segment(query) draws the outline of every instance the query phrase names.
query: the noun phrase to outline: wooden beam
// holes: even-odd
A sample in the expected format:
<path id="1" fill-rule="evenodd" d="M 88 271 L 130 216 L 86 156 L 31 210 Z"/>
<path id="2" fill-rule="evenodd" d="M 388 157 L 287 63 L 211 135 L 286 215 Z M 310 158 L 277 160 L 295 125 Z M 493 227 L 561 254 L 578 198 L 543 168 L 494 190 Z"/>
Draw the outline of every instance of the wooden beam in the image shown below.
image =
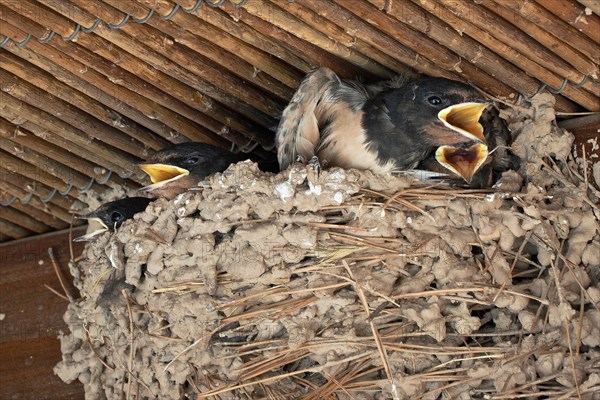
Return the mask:
<path id="1" fill-rule="evenodd" d="M 351 47 L 361 54 L 393 70 L 395 74 L 381 76 L 378 78 L 390 78 L 396 74 L 410 74 L 416 71 L 395 57 L 391 57 L 363 40 L 352 35 L 347 30 L 320 16 L 313 11 L 303 6 L 299 2 L 291 3 L 284 0 L 272 2 L 289 13 L 301 20 L 315 30 L 323 34 L 329 38 L 334 38 L 337 43 L 341 44 L 345 47 Z M 335 66 L 334 71 L 337 71 L 339 67 Z M 351 75 L 350 78 L 355 78 Z"/>
<path id="2" fill-rule="evenodd" d="M 505 7 L 504 3 L 513 3 L 503 0 L 490 1 L 482 2 L 481 5 L 492 11 L 498 16 L 509 20 L 513 24 L 538 42 L 542 44 L 548 49 L 558 55 L 564 60 L 579 70 L 582 74 L 596 74 L 598 71 L 598 67 L 594 62 L 584 55 L 577 49 L 568 44 L 569 37 L 565 37 L 555 34 L 551 35 L 542 27 L 532 23 L 524 17 L 517 13 Z"/>
<path id="3" fill-rule="evenodd" d="M 597 44 L 592 40 L 584 35 L 572 26 L 556 17 L 556 16 L 541 5 L 534 2 L 516 2 L 510 1 L 494 0 L 510 10 L 528 20 L 533 24 L 541 27 L 548 32 L 557 33 L 558 37 L 566 39 L 572 46 L 595 62 L 598 62 L 600 57 L 597 50 Z M 550 3 L 558 4 L 558 2 L 551 1 Z"/>
<path id="4" fill-rule="evenodd" d="M 60 268 L 64 276 L 70 277 L 68 266 L 69 256 L 69 242 L 67 230 L 54 233 L 16 240 L 0 245 L 0 311 L 3 315 L 0 326 L 0 398 L 29 400 L 40 399 L 57 399 L 72 400 L 84 398 L 83 385 L 79 382 L 68 385 L 61 381 L 53 372 L 53 368 L 62 358 L 58 336 L 60 331 L 67 332 L 68 327 L 62 319 L 68 303 L 54 294 L 43 285 L 47 285 L 60 292 L 62 291 L 48 255 L 48 248 L 52 247 Z M 83 246 L 75 242 L 74 249 L 76 256 L 80 254 Z M 80 228 L 73 231 L 77 237 L 85 230 Z M 75 294 L 76 292 L 69 279 L 68 286 Z M 2 220 L 0 226 L 5 233 Z"/>
<path id="5" fill-rule="evenodd" d="M 226 78 L 220 79 L 220 73 L 211 76 L 208 80 L 204 79 L 209 68 L 201 72 L 198 66 L 190 65 L 188 59 L 184 63 L 192 69 L 183 68 L 179 63 L 173 62 L 170 58 L 179 58 L 183 55 L 176 43 L 170 43 L 166 48 L 162 38 L 151 38 L 147 37 L 143 39 L 153 39 L 146 45 L 131 37 L 120 30 L 113 30 L 100 23 L 93 35 L 80 35 L 77 40 L 83 44 L 86 37 L 99 36 L 122 48 L 129 58 L 135 57 L 136 72 L 143 66 L 149 65 L 182 82 L 236 110 L 250 115 L 255 114 L 262 114 L 274 118 L 280 111 L 271 101 L 264 103 L 257 101 L 263 97 L 260 93 L 242 88 L 243 84 Z M 85 26 L 90 26 L 95 20 L 98 13 L 102 12 L 104 17 L 115 15 L 114 11 L 86 1 L 66 3 L 57 3 L 52 1 L 40 0 L 38 4 L 28 0 L 23 0 L 17 5 L 7 5 L 20 14 L 36 21 L 43 26 L 50 28 L 63 36 L 67 36 L 73 32 L 71 28 L 72 20 Z M 228 84 L 233 91 L 229 94 L 225 88 Z M 47 7 L 40 13 L 40 3 Z M 144 29 L 142 24 L 137 28 Z M 240 101 L 238 95 L 245 100 Z M 215 83 L 209 82 L 212 78 Z"/>
<path id="6" fill-rule="evenodd" d="M 20 226 L 6 220 L 0 218 L 0 242 L 4 242 L 9 241 L 15 239 L 23 238 L 34 234 L 34 232 L 28 230 Z M 0 326 L 2 324 L 0 321 Z"/>
<path id="7" fill-rule="evenodd" d="M 0 206 L 0 216 L 3 220 L 8 221 L 14 224 L 33 232 L 38 233 L 45 233 L 50 231 L 53 229 L 51 227 L 22 212 L 11 206 Z"/>

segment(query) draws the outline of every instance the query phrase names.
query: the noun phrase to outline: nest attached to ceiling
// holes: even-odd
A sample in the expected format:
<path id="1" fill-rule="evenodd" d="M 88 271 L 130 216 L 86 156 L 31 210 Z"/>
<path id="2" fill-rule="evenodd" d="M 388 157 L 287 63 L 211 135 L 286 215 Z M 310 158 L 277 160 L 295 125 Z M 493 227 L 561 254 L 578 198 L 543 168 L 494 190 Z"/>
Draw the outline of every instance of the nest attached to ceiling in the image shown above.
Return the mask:
<path id="1" fill-rule="evenodd" d="M 598 194 L 570 157 L 572 137 L 555 126 L 552 97 L 541 95 L 530 105 L 504 114 L 516 138 L 512 149 L 522 160 L 521 171 L 507 171 L 492 192 L 419 183 L 406 176 L 381 176 L 366 172 L 333 168 L 316 173 L 312 168 L 297 165 L 277 175 L 261 173 L 252 162 L 242 162 L 171 201 L 157 200 L 113 234 L 106 234 L 85 248 L 85 259 L 71 268 L 82 299 L 71 303 L 64 317 L 72 331 L 62 339 L 63 360 L 54 370 L 66 383 L 78 379 L 85 384 L 86 399 L 117 398 L 267 399 L 290 398 L 315 399 L 452 399 L 528 397 L 598 399 L 600 342 L 599 282 L 600 248 Z"/>

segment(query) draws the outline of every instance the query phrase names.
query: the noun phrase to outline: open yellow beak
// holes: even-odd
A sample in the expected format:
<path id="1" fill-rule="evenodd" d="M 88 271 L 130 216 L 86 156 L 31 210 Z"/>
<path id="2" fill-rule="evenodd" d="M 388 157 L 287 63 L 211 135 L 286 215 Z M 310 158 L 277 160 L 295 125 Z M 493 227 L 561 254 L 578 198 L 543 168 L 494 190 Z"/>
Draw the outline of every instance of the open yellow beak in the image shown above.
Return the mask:
<path id="1" fill-rule="evenodd" d="M 81 242 L 93 240 L 97 236 L 109 230 L 109 229 L 106 225 L 100 218 L 96 217 L 88 217 L 82 216 L 80 217 L 75 217 L 78 219 L 87 219 L 89 225 L 93 228 L 91 232 L 85 235 L 80 236 L 72 240 L 75 242 Z"/>
<path id="2" fill-rule="evenodd" d="M 485 161 L 488 155 L 488 149 L 486 145 L 481 143 L 477 143 L 466 149 L 452 146 L 440 146 L 437 150 L 435 155 L 436 159 L 442 166 L 460 176 L 468 183 L 470 183 L 474 175 Z"/>
<path id="3" fill-rule="evenodd" d="M 464 136 L 481 143 L 485 143 L 485 138 L 483 134 L 484 130 L 482 125 L 478 122 L 483 112 L 487 107 L 488 103 L 479 103 L 469 102 L 453 105 L 442 110 L 438 114 L 438 118 L 443 122 L 445 126 L 455 131 Z"/>
<path id="4" fill-rule="evenodd" d="M 139 164 L 138 166 L 147 174 L 148 174 L 153 184 L 145 187 L 139 190 L 151 191 L 190 174 L 189 170 L 184 169 L 176 166 L 165 164 Z"/>

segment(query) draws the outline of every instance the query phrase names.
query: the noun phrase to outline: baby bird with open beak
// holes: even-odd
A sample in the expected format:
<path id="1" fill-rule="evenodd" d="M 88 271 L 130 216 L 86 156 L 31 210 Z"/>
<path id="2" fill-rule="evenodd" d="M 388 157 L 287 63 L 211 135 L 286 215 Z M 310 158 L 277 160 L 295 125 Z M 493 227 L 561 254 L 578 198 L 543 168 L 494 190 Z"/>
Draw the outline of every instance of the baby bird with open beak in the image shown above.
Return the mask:
<path id="1" fill-rule="evenodd" d="M 276 139 L 280 166 L 283 170 L 299 157 L 308 160 L 315 156 L 323 163 L 346 168 L 368 169 L 379 173 L 412 170 L 431 157 L 447 172 L 458 175 L 469 182 L 486 161 L 490 152 L 483 127 L 479 121 L 484 111 L 489 105 L 475 89 L 463 83 L 442 78 L 423 77 L 415 79 L 402 77 L 372 85 L 364 85 L 357 82 L 341 80 L 334 72 L 326 68 L 318 68 L 307 75 L 283 113 L 277 132 Z"/>
<path id="2" fill-rule="evenodd" d="M 129 197 L 105 203 L 93 212 L 84 215 L 76 216 L 77 219 L 86 219 L 90 225 L 96 225 L 96 228 L 92 230 L 89 234 L 84 235 L 74 239 L 75 242 L 89 241 L 94 239 L 101 234 L 108 231 L 114 231 L 125 221 L 132 218 L 136 214 L 145 210 L 149 204 L 153 199 L 142 197 Z"/>
<path id="3" fill-rule="evenodd" d="M 157 152 L 146 162 L 138 165 L 141 169 L 149 175 L 152 184 L 141 189 L 150 192 L 156 196 L 171 199 L 195 186 L 207 177 L 217 172 L 223 172 L 232 164 L 248 159 L 248 155 L 236 154 L 206 143 L 194 142 L 186 142 L 168 147 Z M 261 171 L 278 172 L 278 164 L 273 160 L 262 160 L 257 162 Z"/>

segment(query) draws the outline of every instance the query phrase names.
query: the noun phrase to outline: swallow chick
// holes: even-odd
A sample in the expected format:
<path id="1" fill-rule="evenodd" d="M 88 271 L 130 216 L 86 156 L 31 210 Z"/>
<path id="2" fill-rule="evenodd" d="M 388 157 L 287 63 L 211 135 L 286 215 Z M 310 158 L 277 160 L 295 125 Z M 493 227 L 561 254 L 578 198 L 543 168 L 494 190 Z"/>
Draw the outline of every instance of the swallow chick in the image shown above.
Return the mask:
<path id="1" fill-rule="evenodd" d="M 96 225 L 92 232 L 74 239 L 77 242 L 88 241 L 92 240 L 102 233 L 115 230 L 125 221 L 132 218 L 137 213 L 144 211 L 153 199 L 142 197 L 129 197 L 105 203 L 93 212 L 83 215 L 74 217 L 78 219 L 86 219 L 90 225 Z"/>
<path id="2" fill-rule="evenodd" d="M 468 182 L 484 163 L 489 152 L 483 126 L 478 122 L 484 111 L 489 105 L 475 89 L 463 83 L 442 78 L 416 78 L 402 77 L 372 85 L 364 85 L 358 82 L 342 80 L 332 71 L 326 68 L 320 68 L 311 72 L 305 77 L 291 101 L 284 111 L 277 130 L 276 141 L 279 162 L 282 171 L 299 158 L 308 160 L 315 156 L 329 165 L 347 168 L 367 169 L 377 173 L 396 172 L 414 169 L 424 160 L 431 156 L 447 171 L 456 173 Z"/>
<path id="3" fill-rule="evenodd" d="M 171 199 L 197 185 L 202 180 L 216 172 L 223 172 L 232 164 L 248 159 L 245 155 L 233 153 L 209 144 L 197 142 L 187 142 L 168 147 L 157 152 L 146 162 L 138 165 L 150 177 L 152 184 L 141 189 L 152 193 L 159 197 Z M 275 160 L 259 160 L 258 164 L 260 169 L 267 172 L 278 172 L 278 166 Z"/>

